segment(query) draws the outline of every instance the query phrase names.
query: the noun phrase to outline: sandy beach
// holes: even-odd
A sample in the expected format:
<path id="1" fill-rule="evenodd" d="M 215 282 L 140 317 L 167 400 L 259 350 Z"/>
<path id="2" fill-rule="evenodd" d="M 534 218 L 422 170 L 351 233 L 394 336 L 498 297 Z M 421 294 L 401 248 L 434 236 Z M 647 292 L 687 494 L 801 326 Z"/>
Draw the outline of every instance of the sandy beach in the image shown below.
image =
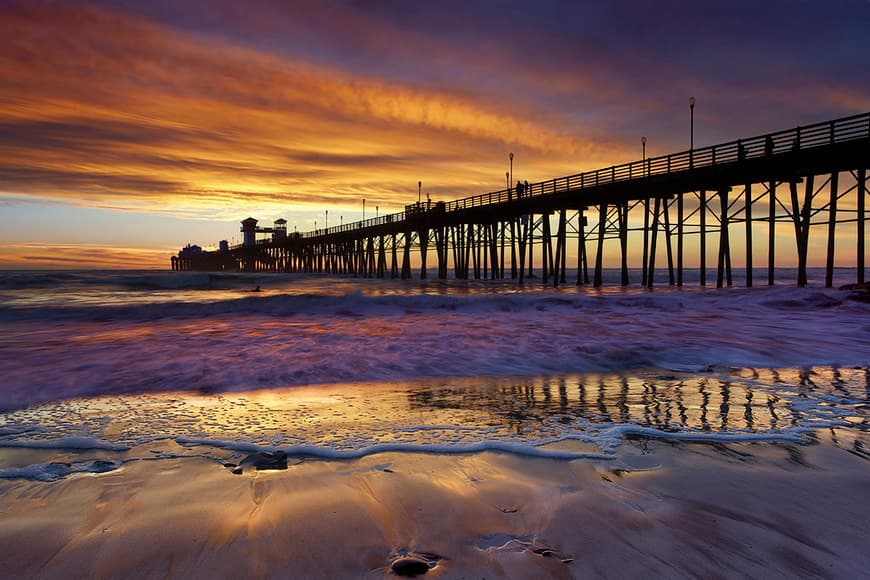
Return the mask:
<path id="1" fill-rule="evenodd" d="M 392 574 L 389 563 L 406 553 L 419 554 L 433 565 L 426 577 L 464 578 L 599 577 L 801 577 L 856 578 L 867 572 L 866 522 L 870 519 L 870 462 L 863 442 L 835 429 L 811 444 L 771 443 L 706 444 L 633 439 L 614 460 L 553 460 L 489 452 L 458 455 L 386 452 L 344 462 L 290 458 L 288 470 L 245 470 L 240 476 L 214 459 L 196 458 L 198 448 L 162 442 L 153 449 L 190 457 L 133 461 L 110 473 L 74 475 L 51 483 L 17 480 L 0 482 L 0 559 L 9 578 L 138 577 L 254 577 L 378 577 Z M 3 450 L 5 464 L 12 454 L 34 451 Z"/>

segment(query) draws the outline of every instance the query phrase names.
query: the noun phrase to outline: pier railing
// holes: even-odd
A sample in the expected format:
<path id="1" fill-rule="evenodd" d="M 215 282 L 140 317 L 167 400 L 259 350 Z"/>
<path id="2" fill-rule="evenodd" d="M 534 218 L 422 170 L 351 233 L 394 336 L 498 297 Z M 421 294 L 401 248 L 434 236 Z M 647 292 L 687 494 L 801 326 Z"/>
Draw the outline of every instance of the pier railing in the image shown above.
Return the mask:
<path id="1" fill-rule="evenodd" d="M 794 153 L 823 146 L 870 138 L 870 112 L 831 121 L 795 128 L 719 144 L 575 174 L 530 184 L 528 192 L 524 192 L 522 199 L 588 189 L 615 183 L 648 178 L 696 169 Z M 404 211 L 323 229 L 301 233 L 300 237 L 309 238 L 336 234 L 397 223 L 436 212 L 445 214 L 474 208 L 511 202 L 518 199 L 515 188 L 510 188 L 445 202 L 412 204 Z"/>

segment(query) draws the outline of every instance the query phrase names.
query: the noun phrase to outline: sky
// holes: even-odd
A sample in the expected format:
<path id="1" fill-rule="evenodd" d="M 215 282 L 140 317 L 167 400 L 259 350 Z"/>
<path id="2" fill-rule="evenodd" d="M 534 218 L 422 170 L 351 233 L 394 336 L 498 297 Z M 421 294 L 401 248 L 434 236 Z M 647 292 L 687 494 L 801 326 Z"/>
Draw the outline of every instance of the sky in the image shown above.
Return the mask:
<path id="1" fill-rule="evenodd" d="M 509 152 L 514 152 L 513 178 L 536 181 L 639 159 L 644 135 L 649 157 L 684 150 L 689 147 L 689 96 L 695 96 L 694 143 L 701 146 L 870 111 L 870 0 L 550 1 L 377 1 L 179 0 L 59 2 L 0 2 L 0 268 L 168 267 L 170 255 L 189 242 L 211 247 L 221 239 L 240 241 L 239 221 L 251 215 L 268 224 L 281 216 L 301 231 L 361 219 L 363 198 L 370 214 L 397 211 L 417 199 L 418 181 L 433 200 L 449 200 L 503 188 Z"/>

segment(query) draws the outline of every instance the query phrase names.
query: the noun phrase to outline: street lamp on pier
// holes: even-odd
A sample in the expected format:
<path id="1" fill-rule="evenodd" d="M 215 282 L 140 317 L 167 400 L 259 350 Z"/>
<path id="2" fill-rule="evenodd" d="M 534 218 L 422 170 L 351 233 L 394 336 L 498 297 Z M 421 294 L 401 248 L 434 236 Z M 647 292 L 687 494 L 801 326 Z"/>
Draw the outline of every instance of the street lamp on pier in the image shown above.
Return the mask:
<path id="1" fill-rule="evenodd" d="M 362 200 L 362 218 L 364 222 L 365 220 L 365 209 L 366 201 L 364 197 Z"/>
<path id="2" fill-rule="evenodd" d="M 510 174 L 507 170 L 505 173 L 506 183 L 506 187 L 509 192 L 510 189 Z"/>
<path id="3" fill-rule="evenodd" d="M 376 205 L 376 220 L 379 216 L 379 207 L 380 206 Z"/>
<path id="4" fill-rule="evenodd" d="M 645 153 L 646 145 L 646 141 L 647 141 L 645 136 L 641 136 L 642 150 L 642 160 L 643 172 L 645 176 L 647 173 L 646 155 Z"/>
<path id="5" fill-rule="evenodd" d="M 512 177 L 513 165 L 514 153 L 510 151 L 509 156 L 510 163 L 509 180 L 509 189 L 510 187 L 510 183 L 512 183 Z"/>
<path id="6" fill-rule="evenodd" d="M 327 230 L 329 228 L 328 223 L 328 210 L 325 210 L 325 226 Z"/>
<path id="7" fill-rule="evenodd" d="M 694 97 L 689 97 L 690 117 L 690 167 L 693 166 L 693 150 L 694 148 L 693 141 L 694 129 L 693 131 L 694 121 L 694 109 L 696 101 Z"/>
<path id="8" fill-rule="evenodd" d="M 421 202 L 421 195 L 422 181 L 418 181 L 418 206 Z"/>

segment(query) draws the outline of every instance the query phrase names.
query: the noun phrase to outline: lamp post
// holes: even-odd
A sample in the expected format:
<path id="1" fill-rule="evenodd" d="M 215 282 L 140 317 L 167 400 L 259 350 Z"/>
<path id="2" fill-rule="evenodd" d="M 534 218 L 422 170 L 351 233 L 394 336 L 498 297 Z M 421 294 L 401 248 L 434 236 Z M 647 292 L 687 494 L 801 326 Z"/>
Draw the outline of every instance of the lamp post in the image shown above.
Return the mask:
<path id="1" fill-rule="evenodd" d="M 343 226 L 343 215 L 340 215 L 340 226 Z"/>
<path id="2" fill-rule="evenodd" d="M 365 220 L 365 209 L 366 201 L 364 197 L 362 200 L 362 218 L 364 222 Z"/>
<path id="3" fill-rule="evenodd" d="M 510 174 L 507 170 L 505 173 L 505 174 L 507 190 L 510 190 Z"/>
<path id="4" fill-rule="evenodd" d="M 327 230 L 329 228 L 328 223 L 328 210 L 325 210 L 325 226 Z"/>
<path id="5" fill-rule="evenodd" d="M 376 205 L 376 220 L 379 216 L 379 207 L 380 206 Z"/>
<path id="6" fill-rule="evenodd" d="M 696 101 L 694 97 L 689 97 L 690 117 L 690 167 L 693 166 L 693 148 L 694 150 L 693 141 L 693 128 L 694 124 L 693 120 L 694 116 L 694 109 Z"/>
<path id="7" fill-rule="evenodd" d="M 418 206 L 421 202 L 421 195 L 422 181 L 418 181 Z"/>
<path id="8" fill-rule="evenodd" d="M 646 143 L 646 137 L 642 135 L 641 139 L 642 147 L 642 163 L 644 170 L 644 174 L 645 176 L 647 172 L 646 165 L 646 157 L 645 153 Z"/>
<path id="9" fill-rule="evenodd" d="M 509 181 L 509 187 L 508 187 L 510 190 L 510 183 L 512 183 L 512 177 L 513 165 L 514 153 L 510 151 L 509 155 L 510 165 L 509 178 L 508 183 Z"/>

